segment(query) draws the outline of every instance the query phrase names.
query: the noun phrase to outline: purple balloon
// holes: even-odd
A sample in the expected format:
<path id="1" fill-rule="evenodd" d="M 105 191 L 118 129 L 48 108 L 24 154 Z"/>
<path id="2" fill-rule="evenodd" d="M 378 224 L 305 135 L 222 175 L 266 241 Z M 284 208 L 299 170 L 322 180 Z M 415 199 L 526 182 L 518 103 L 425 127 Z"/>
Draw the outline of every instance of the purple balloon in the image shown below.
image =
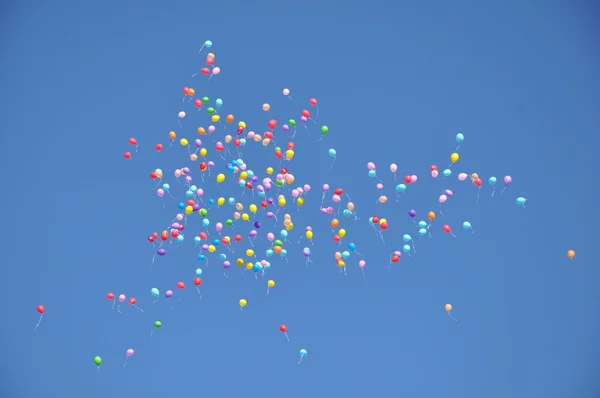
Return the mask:
<path id="1" fill-rule="evenodd" d="M 193 210 L 196 211 L 198 211 L 200 209 L 200 205 L 196 203 L 193 205 Z"/>
<path id="2" fill-rule="evenodd" d="M 289 126 L 286 124 L 285 123 L 282 127 L 284 132 L 287 132 L 289 130 Z"/>
<path id="3" fill-rule="evenodd" d="M 302 123 L 306 123 L 308 119 L 306 117 L 302 116 L 300 119 L 300 120 Z"/>
<path id="4" fill-rule="evenodd" d="M 261 225 L 259 221 L 255 221 L 257 222 L 254 222 L 254 227 L 258 229 L 259 227 L 260 229 Z"/>
<path id="5" fill-rule="evenodd" d="M 450 190 L 445 190 L 444 193 L 447 197 L 451 197 L 453 196 L 453 192 Z"/>
<path id="6" fill-rule="evenodd" d="M 223 267 L 226 269 L 228 269 L 231 265 L 229 261 L 224 261 L 223 263 Z"/>
<path id="7" fill-rule="evenodd" d="M 251 180 L 252 182 L 256 182 L 258 181 L 258 177 L 256 175 L 252 177 Z"/>
<path id="8" fill-rule="evenodd" d="M 401 252 L 400 251 L 396 251 L 392 253 L 394 254 L 393 255 L 397 256 L 401 256 Z"/>
<path id="9" fill-rule="evenodd" d="M 170 290 L 167 290 L 165 293 L 165 297 L 168 298 L 172 296 L 173 294 L 174 293 Z"/>
<path id="10" fill-rule="evenodd" d="M 272 218 L 274 217 L 274 213 L 269 211 L 269 212 L 266 213 L 267 218 Z"/>
<path id="11" fill-rule="evenodd" d="M 164 256 L 166 254 L 166 250 L 164 248 L 160 248 L 157 250 L 157 254 L 160 256 Z"/>
<path id="12" fill-rule="evenodd" d="M 216 165 L 215 164 L 213 161 L 209 161 L 208 164 L 209 167 L 212 168 Z"/>
<path id="13" fill-rule="evenodd" d="M 322 189 L 324 191 L 328 191 L 330 187 L 328 184 L 323 184 Z"/>
<path id="14" fill-rule="evenodd" d="M 196 139 L 195 141 L 195 145 L 199 148 L 200 147 L 202 143 L 200 139 Z"/>
<path id="15" fill-rule="evenodd" d="M 176 229 L 178 229 L 180 226 L 180 224 L 176 222 L 174 223 L 172 223 L 171 228 Z"/>
<path id="16" fill-rule="evenodd" d="M 310 226 L 306 226 L 305 229 L 305 231 L 312 231 L 312 227 Z"/>
<path id="17" fill-rule="evenodd" d="M 321 213 L 326 215 L 327 213 L 327 209 L 325 208 L 321 208 L 320 211 Z"/>
<path id="18" fill-rule="evenodd" d="M 201 247 L 201 248 L 203 251 L 207 251 L 208 249 L 208 244 L 203 244 Z"/>
<path id="19" fill-rule="evenodd" d="M 260 192 L 264 192 L 264 187 L 262 185 L 258 185 L 257 187 L 257 191 Z"/>
<path id="20" fill-rule="evenodd" d="M 274 199 L 270 197 L 268 198 L 267 199 L 267 203 L 272 205 L 274 203 Z"/>
<path id="21" fill-rule="evenodd" d="M 505 186 L 508 186 L 512 181 L 512 177 L 508 175 L 504 177 L 504 182 Z"/>
<path id="22" fill-rule="evenodd" d="M 254 237 L 258 236 L 257 235 L 257 231 L 256 230 L 252 230 L 249 232 L 249 236 Z"/>
<path id="23" fill-rule="evenodd" d="M 185 181 L 188 183 L 190 183 L 192 181 L 192 177 L 188 175 L 188 176 L 185 177 Z"/>
<path id="24" fill-rule="evenodd" d="M 416 211 L 414 209 L 410 209 L 412 210 L 409 210 L 408 215 L 412 218 L 414 218 L 416 215 Z"/>
<path id="25" fill-rule="evenodd" d="M 188 167 L 184 167 L 182 171 L 183 171 L 183 173 L 187 175 L 188 174 L 190 173 L 190 169 Z"/>

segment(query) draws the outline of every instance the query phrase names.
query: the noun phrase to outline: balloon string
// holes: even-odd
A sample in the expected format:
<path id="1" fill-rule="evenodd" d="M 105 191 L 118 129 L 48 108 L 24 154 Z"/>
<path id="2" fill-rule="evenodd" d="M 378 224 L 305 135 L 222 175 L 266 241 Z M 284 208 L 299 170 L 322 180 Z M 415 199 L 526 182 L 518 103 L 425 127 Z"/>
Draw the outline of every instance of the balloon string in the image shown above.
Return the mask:
<path id="1" fill-rule="evenodd" d="M 285 333 L 284 333 L 288 342 L 290 342 L 289 336 L 288 335 L 286 331 Z"/>
<path id="2" fill-rule="evenodd" d="M 33 331 L 35 332 L 41 323 L 43 317 L 43 313 L 40 317 L 38 322 Z"/>

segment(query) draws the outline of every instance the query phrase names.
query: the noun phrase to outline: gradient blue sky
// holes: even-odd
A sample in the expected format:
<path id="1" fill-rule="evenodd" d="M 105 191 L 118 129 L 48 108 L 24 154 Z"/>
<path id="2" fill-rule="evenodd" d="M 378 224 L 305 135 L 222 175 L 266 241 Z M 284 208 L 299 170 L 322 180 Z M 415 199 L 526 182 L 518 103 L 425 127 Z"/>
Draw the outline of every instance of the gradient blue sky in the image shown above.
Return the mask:
<path id="1" fill-rule="evenodd" d="M 222 2 L 64 2 L 9 1 L 2 5 L 0 63 L 3 192 L 2 221 L 4 299 L 0 308 L 6 322 L 0 333 L 2 353 L 0 395 L 4 397 L 287 397 L 596 397 L 598 393 L 599 278 L 591 246 L 598 224 L 593 155 L 599 144 L 600 107 L 598 7 L 591 1 L 519 1 L 345 2 L 342 9 L 333 2 L 226 1 Z M 175 199 L 167 198 L 163 209 L 148 176 L 153 169 L 162 167 L 176 197 L 184 192 L 171 176 L 173 169 L 189 165 L 198 179 L 197 167 L 177 144 L 157 155 L 152 148 L 172 129 L 193 140 L 196 126 L 209 126 L 206 114 L 181 101 L 181 88 L 192 85 L 200 95 L 224 99 L 223 109 L 262 134 L 269 118 L 297 118 L 310 96 L 320 99 L 319 121 L 331 129 L 325 140 L 315 144 L 318 126 L 309 122 L 310 132 L 298 131 L 296 157 L 289 167 L 297 182 L 314 187 L 300 213 L 290 206 L 295 226 L 287 264 L 275 257 L 269 275 L 278 283 L 267 298 L 265 281 L 232 269 L 226 279 L 216 259 L 204 267 L 203 301 L 189 287 L 171 311 L 162 300 L 153 305 L 149 288 L 171 289 L 179 279 L 190 285 L 198 263 L 191 237 L 201 230 L 199 215 L 189 221 L 184 245 L 149 266 L 153 251 L 145 237 L 164 228 L 177 211 Z M 364 280 L 352 258 L 346 277 L 335 267 L 329 219 L 318 212 L 321 183 L 346 189 L 357 206 L 360 221 L 341 220 L 348 233 L 345 242 L 354 241 L 367 262 Z M 402 233 L 418 234 L 406 211 L 415 208 L 419 219 L 436 207 L 436 198 L 444 187 L 456 193 L 445 208 L 445 221 L 454 227 L 457 239 L 441 232 L 441 221 L 432 226 L 433 239 L 417 242 L 417 253 L 388 268 L 389 253 L 400 248 Z M 514 181 L 504 195 L 492 197 L 486 183 L 478 204 L 474 185 L 427 176 L 430 163 L 446 166 L 459 130 L 467 136 L 454 172 L 478 172 L 482 177 L 512 175 Z M 389 197 L 394 183 L 388 164 L 398 163 L 399 175 L 416 174 L 421 178 L 399 201 L 376 206 L 377 191 L 366 173 L 366 162 L 375 161 Z M 197 50 L 209 38 L 222 73 L 211 80 L 191 77 L 204 63 Z M 248 166 L 263 177 L 266 166 L 277 165 L 269 150 L 250 144 L 243 153 Z M 314 263 L 305 268 L 297 238 L 305 224 L 315 228 Z M 108 291 L 135 296 L 144 314 L 127 305 L 119 315 L 104 297 Z M 384 246 L 371 231 L 366 219 L 375 214 L 390 220 Z M 140 151 L 130 163 L 121 158 L 131 135 L 140 142 Z M 47 306 L 41 328 L 33 333 L 38 303 Z M 213 224 L 230 216 L 231 209 L 220 209 L 209 216 Z M 190 115 L 179 130 L 175 116 L 184 106 Z M 335 148 L 339 157 L 330 173 L 327 149 Z M 220 197 L 213 179 L 205 185 L 206 196 Z M 453 322 L 442 309 L 449 301 L 459 322 Z M 465 219 L 474 224 L 475 235 L 459 229 Z M 280 323 L 287 323 L 291 343 L 277 330 Z M 227 184 L 225 196 L 240 196 L 238 188 Z M 529 198 L 526 209 L 515 205 L 517 195 Z M 309 350 L 304 363 L 296 365 L 300 348 Z M 150 337 L 153 321 L 162 320 L 163 328 Z M 105 359 L 98 373 L 92 361 L 96 354 Z M 281 95 L 282 88 L 290 87 L 295 104 Z M 125 369 L 123 365 L 127 348 L 136 350 Z M 241 313 L 236 302 L 244 296 L 249 304 Z M 574 263 L 566 258 L 568 248 L 578 251 Z M 259 109 L 264 101 L 273 105 L 269 115 Z M 262 231 L 281 229 L 265 222 Z M 267 246 L 264 239 L 255 249 L 263 253 Z"/>

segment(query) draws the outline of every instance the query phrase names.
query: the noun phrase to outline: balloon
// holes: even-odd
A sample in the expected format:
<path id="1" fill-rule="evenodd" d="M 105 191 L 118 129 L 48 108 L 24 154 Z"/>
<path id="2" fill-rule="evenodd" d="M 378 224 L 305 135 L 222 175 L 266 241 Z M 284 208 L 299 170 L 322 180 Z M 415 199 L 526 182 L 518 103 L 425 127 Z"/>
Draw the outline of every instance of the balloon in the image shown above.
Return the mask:
<path id="1" fill-rule="evenodd" d="M 495 185 L 497 181 L 496 177 L 492 177 L 494 176 L 490 177 L 488 181 L 490 185 Z"/>
<path id="2" fill-rule="evenodd" d="M 45 307 L 42 305 L 38 305 L 37 308 L 38 313 L 43 314 L 45 310 Z"/>
<path id="3" fill-rule="evenodd" d="M 270 108 L 270 104 L 266 103 L 265 102 L 262 106 L 263 111 L 267 112 L 268 111 L 269 111 L 271 107 Z"/>
<path id="4" fill-rule="evenodd" d="M 178 117 L 181 119 L 185 118 L 186 114 L 184 111 L 180 111 L 178 114 Z"/>
<path id="5" fill-rule="evenodd" d="M 284 94 L 282 95 L 289 96 L 290 92 L 290 90 L 286 88 L 284 89 L 283 89 L 282 93 Z"/>
<path id="6" fill-rule="evenodd" d="M 246 306 L 247 305 L 247 301 L 244 299 L 240 299 L 239 302 L 240 307 L 242 308 Z"/>
<path id="7" fill-rule="evenodd" d="M 220 72 L 221 71 L 219 67 L 214 67 L 212 71 L 213 76 L 214 75 L 218 75 Z"/>
<path id="8" fill-rule="evenodd" d="M 207 48 L 211 48 L 213 44 L 212 41 L 208 40 L 206 42 L 205 40 L 204 46 Z"/>
<path id="9" fill-rule="evenodd" d="M 467 179 L 468 175 L 465 173 L 460 173 L 458 176 L 459 181 L 465 181 Z"/>
<path id="10" fill-rule="evenodd" d="M 336 156 L 336 150 L 332 148 L 330 149 L 329 149 L 328 153 L 330 157 L 335 158 Z"/>
<path id="11" fill-rule="evenodd" d="M 154 323 L 154 327 L 158 329 L 159 328 L 162 326 L 162 322 L 160 321 L 155 321 Z"/>
<path id="12" fill-rule="evenodd" d="M 393 163 L 390 166 L 390 170 L 393 174 L 394 173 L 397 171 L 397 165 Z"/>
<path id="13" fill-rule="evenodd" d="M 275 286 L 275 281 L 273 280 L 269 280 L 268 283 L 268 287 L 272 288 L 273 287 Z"/>
<path id="14" fill-rule="evenodd" d="M 574 259 L 575 255 L 575 251 L 573 250 L 569 250 L 567 254 L 568 258 L 573 259 Z"/>
<path id="15" fill-rule="evenodd" d="M 459 159 L 459 154 L 455 152 L 456 153 L 452 153 L 450 157 L 451 162 L 454 163 L 458 161 Z"/>
<path id="16" fill-rule="evenodd" d="M 129 357 L 133 356 L 134 352 L 134 350 L 130 348 L 130 350 L 129 348 L 126 352 L 126 356 Z"/>
<path id="17" fill-rule="evenodd" d="M 445 311 L 448 312 L 452 311 L 452 305 L 450 304 L 446 304 L 445 307 Z"/>
<path id="18" fill-rule="evenodd" d="M 504 177 L 503 182 L 504 180 L 504 185 L 506 186 L 510 185 L 512 181 L 512 177 L 508 175 Z"/>
<path id="19" fill-rule="evenodd" d="M 287 330 L 287 329 L 286 325 L 282 324 L 279 328 L 281 332 L 285 333 Z"/>
<path id="20" fill-rule="evenodd" d="M 102 358 L 100 356 L 96 356 L 95 355 L 94 360 L 95 365 L 99 367 L 100 366 L 102 362 Z"/>
<path id="21" fill-rule="evenodd" d="M 523 197 L 519 197 L 516 199 L 516 203 L 521 206 L 524 206 L 527 200 L 527 199 Z"/>
<path id="22" fill-rule="evenodd" d="M 458 133 L 456 136 L 456 140 L 459 145 L 464 141 L 464 135 L 462 133 Z"/>
<path id="23" fill-rule="evenodd" d="M 472 228 L 471 223 L 467 221 L 463 222 L 463 229 L 466 229 L 467 230 Z"/>
<path id="24" fill-rule="evenodd" d="M 327 126 L 322 126 L 321 129 L 321 134 L 323 135 L 327 134 L 329 130 Z"/>

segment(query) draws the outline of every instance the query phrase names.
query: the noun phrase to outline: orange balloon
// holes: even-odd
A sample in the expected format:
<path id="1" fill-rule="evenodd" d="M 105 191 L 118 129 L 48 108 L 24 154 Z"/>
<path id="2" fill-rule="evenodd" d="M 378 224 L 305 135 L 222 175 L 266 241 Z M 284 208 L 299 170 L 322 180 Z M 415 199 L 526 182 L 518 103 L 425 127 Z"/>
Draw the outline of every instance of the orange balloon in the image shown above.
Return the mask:
<path id="1" fill-rule="evenodd" d="M 472 173 L 470 178 L 471 178 L 472 181 L 475 181 L 479 179 L 479 177 L 477 173 Z"/>
<path id="2" fill-rule="evenodd" d="M 428 217 L 432 222 L 435 218 L 436 217 L 434 212 L 430 211 L 428 214 Z"/>
<path id="3" fill-rule="evenodd" d="M 231 122 L 234 120 L 234 116 L 230 114 L 231 115 L 227 115 L 226 120 L 226 121 L 230 123 Z"/>
<path id="4" fill-rule="evenodd" d="M 335 228 L 339 225 L 339 221 L 337 219 L 333 219 L 331 222 L 331 228 Z"/>
<path id="5" fill-rule="evenodd" d="M 573 259 L 575 256 L 575 251 L 573 250 L 569 250 L 567 254 L 568 258 Z"/>
<path id="6" fill-rule="evenodd" d="M 193 88 L 189 88 L 188 91 L 188 95 L 193 96 L 195 94 L 195 90 Z"/>
<path id="7" fill-rule="evenodd" d="M 450 304 L 446 304 L 445 307 L 446 312 L 451 312 L 452 310 L 452 305 Z"/>
<path id="8" fill-rule="evenodd" d="M 280 254 L 282 250 L 282 247 L 280 246 L 274 246 L 273 249 L 274 252 L 278 254 Z"/>
<path id="9" fill-rule="evenodd" d="M 206 134 L 206 130 L 202 127 L 198 127 L 197 132 L 199 133 L 197 134 L 204 135 Z"/>
<path id="10" fill-rule="evenodd" d="M 348 202 L 347 205 L 347 209 L 351 211 L 354 211 L 354 207 L 355 208 L 353 203 L 352 202 Z"/>
<path id="11" fill-rule="evenodd" d="M 214 59 L 215 57 L 214 53 L 208 53 L 207 56 L 208 59 Z"/>

